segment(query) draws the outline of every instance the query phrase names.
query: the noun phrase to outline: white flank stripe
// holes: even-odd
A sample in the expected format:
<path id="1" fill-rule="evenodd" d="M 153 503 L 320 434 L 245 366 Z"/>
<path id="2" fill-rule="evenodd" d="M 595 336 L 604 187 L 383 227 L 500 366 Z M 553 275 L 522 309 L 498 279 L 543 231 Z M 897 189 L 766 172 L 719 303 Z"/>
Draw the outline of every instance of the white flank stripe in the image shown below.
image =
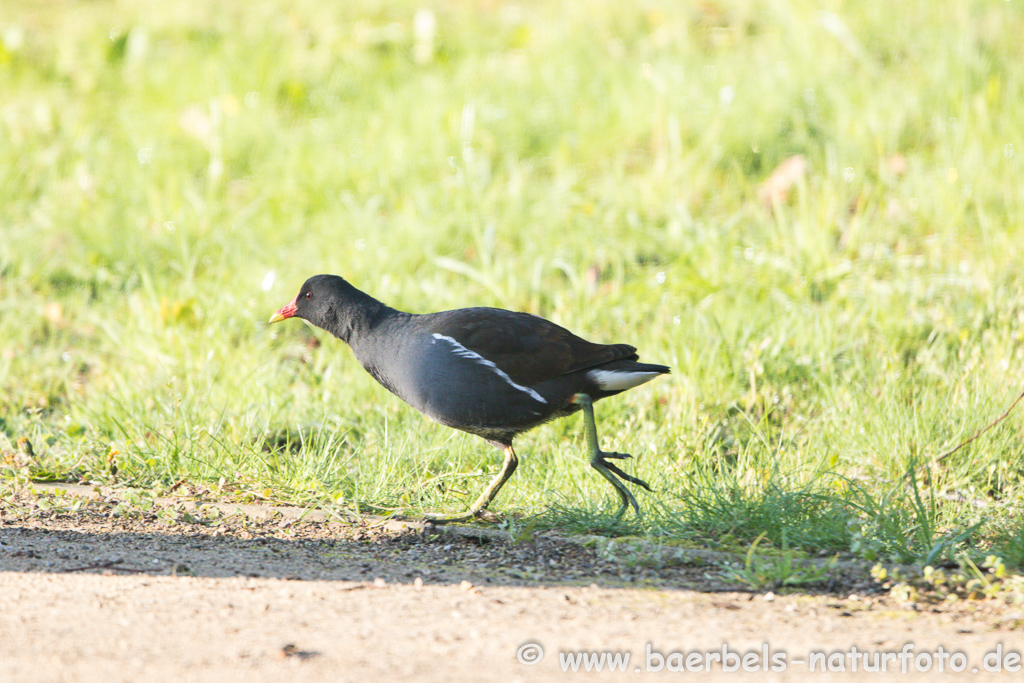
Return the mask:
<path id="1" fill-rule="evenodd" d="M 597 384 L 601 389 L 611 391 L 623 391 L 638 386 L 656 377 L 661 373 L 655 372 L 630 372 L 595 369 L 587 373 L 588 378 Z"/>
<path id="2" fill-rule="evenodd" d="M 496 364 L 483 357 L 479 354 L 465 347 L 453 338 L 439 333 L 433 333 L 433 338 L 449 342 L 454 348 L 456 355 L 472 360 L 482 365 L 489 367 L 500 377 L 512 387 L 527 394 L 537 401 L 547 404 L 547 402 L 541 395 L 532 389 L 518 384 L 511 379 L 506 373 L 496 366 Z"/>

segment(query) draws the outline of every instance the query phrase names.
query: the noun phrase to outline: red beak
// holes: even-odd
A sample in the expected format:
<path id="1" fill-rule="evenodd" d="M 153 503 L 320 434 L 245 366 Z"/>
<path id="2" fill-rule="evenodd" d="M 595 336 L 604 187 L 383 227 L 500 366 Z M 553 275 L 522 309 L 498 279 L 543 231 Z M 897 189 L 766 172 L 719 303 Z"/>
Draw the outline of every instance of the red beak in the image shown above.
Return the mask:
<path id="1" fill-rule="evenodd" d="M 282 307 L 279 311 L 272 316 L 269 321 L 270 324 L 274 323 L 293 317 L 297 312 L 297 302 L 298 296 L 296 299 Z"/>

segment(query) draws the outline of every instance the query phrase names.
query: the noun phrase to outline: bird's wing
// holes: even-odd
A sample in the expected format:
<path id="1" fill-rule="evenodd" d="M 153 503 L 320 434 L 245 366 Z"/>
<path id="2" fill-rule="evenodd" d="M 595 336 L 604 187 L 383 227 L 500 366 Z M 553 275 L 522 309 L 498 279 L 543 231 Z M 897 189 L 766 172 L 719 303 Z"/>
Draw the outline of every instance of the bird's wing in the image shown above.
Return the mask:
<path id="1" fill-rule="evenodd" d="M 572 372 L 596 366 L 616 360 L 637 358 L 635 347 L 625 344 L 604 345 L 590 342 L 547 320 L 530 314 L 487 308 L 469 308 L 433 314 L 429 331 L 453 339 L 470 351 L 493 363 L 517 383 L 529 386 Z"/>

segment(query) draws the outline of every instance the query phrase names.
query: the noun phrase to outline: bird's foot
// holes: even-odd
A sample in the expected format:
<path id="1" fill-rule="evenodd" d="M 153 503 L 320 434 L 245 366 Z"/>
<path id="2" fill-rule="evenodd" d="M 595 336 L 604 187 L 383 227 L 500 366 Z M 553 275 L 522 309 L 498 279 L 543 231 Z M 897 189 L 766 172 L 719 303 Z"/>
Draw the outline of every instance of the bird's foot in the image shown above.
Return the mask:
<path id="1" fill-rule="evenodd" d="M 632 507 L 638 517 L 641 516 L 640 508 L 634 496 L 624 484 L 623 480 L 636 484 L 650 491 L 652 490 L 645 481 L 627 474 L 618 467 L 605 459 L 610 456 L 621 456 L 626 454 L 610 454 L 599 450 L 591 460 L 590 464 L 615 488 L 621 502 L 621 506 L 615 515 L 617 519 L 621 518 L 629 507 Z"/>
<path id="2" fill-rule="evenodd" d="M 620 478 L 624 480 L 640 486 L 649 491 L 653 492 L 653 489 L 645 481 L 635 477 L 626 473 L 617 466 L 607 461 L 608 458 L 621 460 L 633 457 L 629 454 L 598 451 L 591 464 L 596 467 L 595 462 L 599 462 L 603 467 Z"/>
<path id="3" fill-rule="evenodd" d="M 428 514 L 424 515 L 424 521 L 429 524 L 438 525 L 442 525 L 467 521 L 472 519 L 481 514 L 483 510 L 473 510 L 471 509 L 463 513 L 452 514 L 448 515 L 442 514 Z"/>
<path id="4" fill-rule="evenodd" d="M 518 459 L 511 445 L 504 446 L 505 458 L 501 469 L 476 501 L 470 507 L 466 512 L 452 515 L 425 515 L 425 521 L 437 525 L 461 522 L 467 521 L 476 517 L 483 517 L 487 515 L 494 516 L 486 511 L 487 508 L 505 482 L 511 477 L 518 465 Z"/>
<path id="5" fill-rule="evenodd" d="M 468 521 L 478 519 L 490 523 L 497 523 L 502 520 L 502 516 L 485 509 L 481 509 L 474 511 L 470 510 L 464 513 L 453 514 L 449 515 L 435 514 L 425 514 L 423 521 L 428 524 L 437 526 Z"/>

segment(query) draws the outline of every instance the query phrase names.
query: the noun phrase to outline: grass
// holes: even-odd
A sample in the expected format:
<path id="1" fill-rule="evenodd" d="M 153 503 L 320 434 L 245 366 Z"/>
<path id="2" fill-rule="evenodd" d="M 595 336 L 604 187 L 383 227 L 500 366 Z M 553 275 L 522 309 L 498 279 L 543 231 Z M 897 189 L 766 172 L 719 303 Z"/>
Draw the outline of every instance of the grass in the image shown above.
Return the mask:
<path id="1" fill-rule="evenodd" d="M 726 566 L 724 574 L 728 579 L 745 585 L 754 590 L 774 589 L 818 583 L 828 579 L 828 573 L 836 564 L 835 558 L 819 566 L 810 566 L 798 562 L 793 551 L 784 552 L 781 556 L 767 559 L 757 556 L 756 551 L 758 544 L 767 536 L 763 533 L 749 546 L 743 566 Z"/>
<path id="2" fill-rule="evenodd" d="M 335 272 L 396 307 L 416 312 L 488 304 L 538 313 L 597 341 L 635 343 L 646 360 L 672 365 L 674 374 L 596 406 L 603 444 L 636 455 L 628 467 L 657 490 L 637 493 L 647 515 L 615 521 L 613 491 L 586 464 L 580 420 L 553 422 L 520 439 L 521 466 L 492 509 L 527 524 L 725 548 L 765 548 L 930 563 L 995 555 L 1017 566 L 1023 560 L 1021 418 L 1017 412 L 944 461 L 936 458 L 992 421 L 1020 393 L 1024 335 L 1021 102 L 1023 89 L 1020 7 L 1000 2 L 912 3 L 886 8 L 855 3 L 632 3 L 278 3 L 7 4 L 0 26 L 0 421 L 4 479 L 86 479 L 165 492 L 183 480 L 214 495 L 402 514 L 465 509 L 497 466 L 499 454 L 481 441 L 428 422 L 372 382 L 341 343 L 300 324 L 264 324 L 311 273 Z M 800 153 L 808 167 L 767 203 L 758 195 L 779 164 Z"/>

